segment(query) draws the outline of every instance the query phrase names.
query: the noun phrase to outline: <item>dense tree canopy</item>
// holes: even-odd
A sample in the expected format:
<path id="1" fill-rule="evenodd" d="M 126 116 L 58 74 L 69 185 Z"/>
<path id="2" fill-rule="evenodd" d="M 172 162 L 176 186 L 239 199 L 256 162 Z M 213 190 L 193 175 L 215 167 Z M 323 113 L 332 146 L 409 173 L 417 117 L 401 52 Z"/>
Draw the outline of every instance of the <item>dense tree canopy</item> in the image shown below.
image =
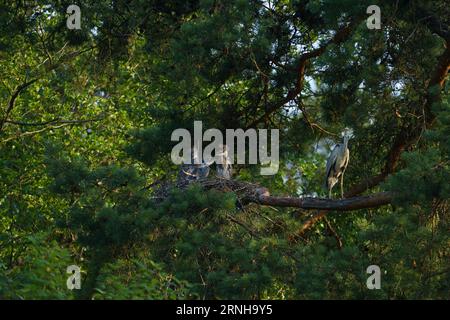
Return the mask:
<path id="1" fill-rule="evenodd" d="M 447 1 L 303 0 L 173 0 L 119 0 L 79 1 L 9 1 L 0 5 L 0 298 L 5 299 L 379 299 L 450 299 L 450 183 L 450 100 L 448 80 L 450 65 L 450 11 Z M 172 130 L 179 128 L 193 129 L 194 120 L 201 120 L 206 129 L 264 128 L 280 130 L 280 169 L 276 175 L 261 176 L 258 165 L 234 165 L 233 183 L 195 183 L 183 188 L 175 186 L 178 168 L 170 159 Z M 323 187 L 326 157 L 344 132 L 351 133 L 350 160 L 345 179 L 345 200 L 329 200 Z M 68 265 L 80 265 L 82 272 L 82 290 L 67 290 Z M 376 264 L 383 270 L 380 290 L 366 288 L 367 266 Z M 66 8 L 73 3 L 81 8 L 81 29 L 68 29 Z M 381 29 L 368 29 L 366 7 L 376 4 L 381 8 Z M 252 187 L 265 193 L 252 195 Z"/>

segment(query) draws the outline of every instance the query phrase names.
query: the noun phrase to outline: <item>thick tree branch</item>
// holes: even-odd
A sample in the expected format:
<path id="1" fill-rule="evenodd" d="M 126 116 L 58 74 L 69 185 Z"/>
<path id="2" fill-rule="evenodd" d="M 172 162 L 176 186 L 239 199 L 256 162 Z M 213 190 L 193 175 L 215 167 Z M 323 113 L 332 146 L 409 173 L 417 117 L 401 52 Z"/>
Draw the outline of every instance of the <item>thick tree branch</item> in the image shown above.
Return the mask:
<path id="1" fill-rule="evenodd" d="M 392 200 L 392 194 L 389 192 L 380 192 L 372 195 L 342 199 L 329 199 L 309 197 L 299 198 L 285 197 L 263 196 L 251 200 L 262 205 L 268 205 L 278 207 L 288 207 L 299 208 L 308 210 L 315 209 L 325 210 L 348 211 L 372 208 L 390 204 Z"/>
<path id="2" fill-rule="evenodd" d="M 437 102 L 441 101 L 441 92 L 444 87 L 445 82 L 448 76 L 450 69 L 450 38 L 447 38 L 445 42 L 445 49 L 443 53 L 439 58 L 438 63 L 436 67 L 431 76 L 430 80 L 428 84 L 427 99 L 425 107 L 425 111 L 427 112 L 427 117 L 426 121 L 431 124 L 435 117 L 432 112 L 432 105 Z M 432 90 L 436 88 L 438 90 Z"/>
<path id="3" fill-rule="evenodd" d="M 255 184 L 240 181 L 220 179 L 208 179 L 199 181 L 203 188 L 234 192 L 241 203 L 247 203 L 251 202 L 256 204 L 277 207 L 299 208 L 307 210 L 313 210 L 318 209 L 323 210 L 350 211 L 377 207 L 390 204 L 392 200 L 392 194 L 389 192 L 381 192 L 365 196 L 342 199 L 335 199 L 308 197 L 297 197 L 271 196 L 268 189 Z M 178 188 L 183 188 L 189 184 L 177 185 Z"/>

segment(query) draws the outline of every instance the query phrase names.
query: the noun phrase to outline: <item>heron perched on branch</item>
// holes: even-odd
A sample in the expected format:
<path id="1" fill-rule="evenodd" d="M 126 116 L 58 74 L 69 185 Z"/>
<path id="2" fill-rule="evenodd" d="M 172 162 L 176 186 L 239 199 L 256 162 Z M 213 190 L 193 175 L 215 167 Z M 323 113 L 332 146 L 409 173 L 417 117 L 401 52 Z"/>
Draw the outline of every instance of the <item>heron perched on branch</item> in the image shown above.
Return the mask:
<path id="1" fill-rule="evenodd" d="M 327 161 L 326 168 L 326 175 L 325 186 L 328 191 L 328 197 L 331 198 L 331 193 L 332 189 L 339 180 L 340 178 L 341 186 L 341 197 L 344 197 L 343 187 L 343 183 L 344 175 L 346 169 L 349 161 L 349 155 L 348 142 L 350 137 L 348 135 L 344 135 L 343 142 L 336 145 L 332 151 Z"/>

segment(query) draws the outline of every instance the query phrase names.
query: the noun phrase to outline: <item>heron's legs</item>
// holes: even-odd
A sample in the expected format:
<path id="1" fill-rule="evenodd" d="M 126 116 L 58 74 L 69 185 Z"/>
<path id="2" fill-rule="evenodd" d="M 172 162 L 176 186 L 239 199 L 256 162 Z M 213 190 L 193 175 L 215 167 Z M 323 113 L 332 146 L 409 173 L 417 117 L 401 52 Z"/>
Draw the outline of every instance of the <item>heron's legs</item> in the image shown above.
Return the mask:
<path id="1" fill-rule="evenodd" d="M 328 198 L 331 199 L 331 190 L 332 188 L 327 189 L 329 190 Z"/>
<path id="2" fill-rule="evenodd" d="M 341 182 L 340 180 L 341 184 L 341 198 L 344 198 L 343 186 L 343 182 L 344 176 L 345 171 L 343 171 L 341 177 Z"/>

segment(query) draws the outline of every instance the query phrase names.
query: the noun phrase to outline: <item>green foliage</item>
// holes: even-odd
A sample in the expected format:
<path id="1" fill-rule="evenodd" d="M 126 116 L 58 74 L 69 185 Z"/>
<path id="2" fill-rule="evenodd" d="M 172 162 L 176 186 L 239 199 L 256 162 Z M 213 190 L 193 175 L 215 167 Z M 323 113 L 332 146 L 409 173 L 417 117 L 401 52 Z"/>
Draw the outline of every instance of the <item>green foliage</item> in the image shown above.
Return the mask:
<path id="1" fill-rule="evenodd" d="M 441 257 L 448 257 L 449 252 L 450 236 L 443 230 L 448 229 L 448 220 L 445 220 L 446 208 L 435 207 L 432 216 L 426 216 L 416 208 L 406 208 L 397 210 L 394 215 L 382 215 L 376 218 L 371 226 L 361 235 L 373 262 L 383 267 L 386 273 L 383 277 L 384 281 L 381 292 L 386 298 L 409 299 L 431 299 L 437 297 L 448 300 L 449 296 L 450 277 L 446 270 L 448 263 Z"/>
<path id="2" fill-rule="evenodd" d="M 98 284 L 92 298 L 96 300 L 105 299 L 118 299 L 122 300 L 131 299 L 135 300 L 138 299 L 154 300 L 159 299 L 179 299 L 195 298 L 189 291 L 190 287 L 187 283 L 178 280 L 171 275 L 164 272 L 162 267 L 142 255 L 138 258 L 124 259 L 120 259 L 113 263 L 106 264 L 102 269 L 98 278 Z"/>
<path id="3" fill-rule="evenodd" d="M 348 246 L 340 250 L 331 250 L 324 244 L 319 243 L 305 248 L 298 254 L 301 258 L 295 284 L 296 291 L 301 299 L 344 299 L 387 298 L 381 293 L 376 291 L 374 292 L 367 290 L 366 283 L 367 276 L 366 269 L 370 264 L 368 259 L 361 252 L 357 246 Z"/>
<path id="4" fill-rule="evenodd" d="M 269 239 L 254 239 L 250 238 L 229 221 L 229 217 L 234 211 L 236 200 L 232 194 L 225 195 L 213 190 L 205 193 L 200 190 L 198 186 L 194 186 L 183 192 L 176 190 L 171 194 L 169 198 L 158 207 L 149 223 L 155 229 L 152 233 L 153 256 L 159 260 L 164 261 L 167 266 L 178 278 L 187 280 L 192 286 L 192 291 L 199 296 L 209 298 L 250 298 L 260 295 L 266 288 L 270 287 L 272 268 L 280 269 L 283 265 L 278 252 L 271 252 L 271 247 L 278 245 Z M 238 214 L 235 219 L 240 219 Z"/>
<path id="5" fill-rule="evenodd" d="M 118 0 L 80 1 L 82 30 L 69 30 L 66 26 L 68 0 L 7 2 L 0 4 L 0 267 L 0 298 L 5 299 L 299 299 L 448 299 L 450 290 L 449 253 L 450 107 L 448 79 L 431 85 L 442 61 L 450 14 L 447 1 L 378 1 L 340 0 L 218 1 L 206 0 L 174 1 Z M 395 196 L 391 206 L 341 213 L 331 212 L 300 237 L 298 232 L 314 212 L 288 208 L 274 208 L 238 202 L 239 194 L 203 189 L 195 183 L 183 191 L 172 187 L 162 199 L 154 187 L 169 185 L 179 169 L 170 162 L 171 132 L 179 127 L 192 131 L 193 120 L 202 120 L 205 128 L 280 128 L 280 169 L 276 176 L 260 176 L 257 165 L 235 165 L 235 179 L 262 184 L 275 196 L 321 196 L 326 155 L 345 129 L 352 131 L 350 163 L 345 175 L 345 188 L 366 183 L 381 174 L 389 174 L 387 179 L 368 192 L 389 191 Z M 83 269 L 81 292 L 66 289 L 66 267 L 74 263 Z M 365 22 L 367 5 L 379 4 L 382 14 L 382 30 L 368 30 Z M 381 290 L 366 289 L 366 268 L 375 263 L 383 270 Z M 351 20 L 350 32 L 337 42 L 330 39 Z M 308 59 L 302 79 L 298 78 L 304 53 L 318 55 Z M 395 146 L 403 153 L 396 161 Z M 285 100 L 299 89 L 295 99 Z"/>
<path id="6" fill-rule="evenodd" d="M 66 248 L 62 248 L 55 240 L 49 240 L 49 235 L 43 234 L 36 234 L 26 238 L 26 249 L 21 258 L 19 258 L 14 266 L 9 268 L 5 264 L 0 264 L 0 298 L 5 299 L 73 299 L 74 297 L 71 291 L 67 289 L 66 283 L 67 279 L 66 268 L 72 264 L 70 253 Z"/>

